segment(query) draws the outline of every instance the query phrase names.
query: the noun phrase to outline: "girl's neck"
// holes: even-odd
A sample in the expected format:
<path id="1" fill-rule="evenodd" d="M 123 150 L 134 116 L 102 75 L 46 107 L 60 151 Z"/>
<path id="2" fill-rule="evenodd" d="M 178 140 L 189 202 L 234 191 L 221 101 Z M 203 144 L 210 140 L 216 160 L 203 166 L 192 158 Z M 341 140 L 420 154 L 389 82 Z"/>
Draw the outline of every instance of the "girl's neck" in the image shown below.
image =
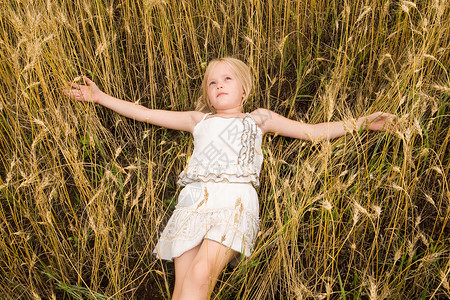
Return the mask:
<path id="1" fill-rule="evenodd" d="M 242 106 L 238 106 L 240 107 L 230 108 L 232 109 L 226 109 L 216 110 L 215 114 L 214 112 L 213 114 L 217 116 L 230 117 L 242 116 L 246 114 L 243 111 Z"/>
<path id="2" fill-rule="evenodd" d="M 243 118 L 247 116 L 245 113 L 241 112 L 242 113 L 230 114 L 223 114 L 213 113 L 209 116 L 211 117 L 215 117 L 228 118 Z"/>

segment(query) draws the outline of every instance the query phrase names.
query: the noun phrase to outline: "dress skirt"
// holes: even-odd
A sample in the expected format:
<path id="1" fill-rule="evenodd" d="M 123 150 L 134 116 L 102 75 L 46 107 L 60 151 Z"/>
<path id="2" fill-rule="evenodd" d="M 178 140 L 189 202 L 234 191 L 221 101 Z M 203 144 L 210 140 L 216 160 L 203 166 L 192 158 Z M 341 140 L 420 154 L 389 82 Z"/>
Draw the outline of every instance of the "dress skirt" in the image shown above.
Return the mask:
<path id="1" fill-rule="evenodd" d="M 158 257 L 165 260 L 172 260 L 198 245 L 205 239 L 213 240 L 246 256 L 250 256 L 259 227 L 259 204 L 256 191 L 251 183 L 207 182 L 199 182 L 189 183 L 181 190 L 176 207 L 165 228 L 153 252 Z"/>

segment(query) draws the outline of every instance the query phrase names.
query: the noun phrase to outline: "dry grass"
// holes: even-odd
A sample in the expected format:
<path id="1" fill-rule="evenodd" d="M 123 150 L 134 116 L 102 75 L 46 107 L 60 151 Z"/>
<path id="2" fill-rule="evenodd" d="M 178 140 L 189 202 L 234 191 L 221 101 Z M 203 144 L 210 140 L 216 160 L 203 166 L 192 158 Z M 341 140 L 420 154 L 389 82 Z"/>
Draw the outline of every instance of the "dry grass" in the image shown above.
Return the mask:
<path id="1" fill-rule="evenodd" d="M 450 297 L 449 278 L 450 273 L 449 132 L 450 7 L 448 1 L 310 1 L 166 1 L 162 0 L 122 1 L 8 1 L 0 3 L 0 232 L 0 296 L 5 299 L 90 299 L 169 298 L 174 276 L 172 264 L 155 260 L 151 254 L 158 234 L 173 207 L 177 192 L 176 179 L 192 150 L 190 135 L 132 122 L 102 107 L 70 101 L 60 93 L 66 81 L 83 74 L 90 76 L 108 93 L 153 108 L 192 110 L 206 63 L 217 56 L 232 55 L 249 62 L 257 86 L 246 110 L 262 107 L 272 109 L 290 118 L 311 122 L 351 118 L 379 110 L 399 114 L 401 125 L 396 135 L 356 132 L 330 142 L 315 144 L 268 135 L 264 140 L 265 158 L 261 179 L 260 202 L 261 229 L 254 254 L 236 268 L 225 271 L 213 295 L 218 299 L 421 299 Z"/>

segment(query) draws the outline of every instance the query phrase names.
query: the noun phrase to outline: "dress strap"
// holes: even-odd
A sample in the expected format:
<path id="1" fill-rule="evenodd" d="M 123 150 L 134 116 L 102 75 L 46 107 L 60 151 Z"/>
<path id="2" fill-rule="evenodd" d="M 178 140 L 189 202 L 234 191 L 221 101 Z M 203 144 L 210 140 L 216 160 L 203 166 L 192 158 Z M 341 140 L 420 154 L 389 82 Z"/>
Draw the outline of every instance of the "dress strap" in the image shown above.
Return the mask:
<path id="1" fill-rule="evenodd" d="M 254 121 L 256 125 L 257 124 L 255 118 L 254 120 L 253 116 L 248 112 L 245 114 L 253 120 L 253 123 Z"/>
<path id="2" fill-rule="evenodd" d="M 257 122 L 251 114 L 247 112 L 246 115 L 252 120 L 256 127 L 256 128 L 260 131 L 258 132 L 262 134 L 262 131 Z"/>
<path id="3" fill-rule="evenodd" d="M 209 115 L 213 113 L 206 113 L 203 117 L 201 121 L 199 123 L 204 120 L 205 120 L 205 118 Z"/>
<path id="4" fill-rule="evenodd" d="M 211 113 L 206 113 L 203 117 L 194 127 L 194 132 L 196 128 L 201 125 L 201 124 L 205 119 L 208 115 L 213 114 Z"/>

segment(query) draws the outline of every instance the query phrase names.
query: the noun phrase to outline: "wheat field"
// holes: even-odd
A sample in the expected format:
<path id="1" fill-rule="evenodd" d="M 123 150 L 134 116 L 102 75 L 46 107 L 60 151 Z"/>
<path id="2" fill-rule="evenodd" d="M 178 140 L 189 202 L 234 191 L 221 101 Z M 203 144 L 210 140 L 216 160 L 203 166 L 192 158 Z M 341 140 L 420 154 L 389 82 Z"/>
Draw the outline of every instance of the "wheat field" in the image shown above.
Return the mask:
<path id="1" fill-rule="evenodd" d="M 70 100 L 62 94 L 67 81 L 78 80 L 85 74 L 111 95 L 155 109 L 192 110 L 199 95 L 202 75 L 209 60 L 230 55 L 249 63 L 256 86 L 244 110 L 263 107 L 302 122 L 315 123 L 333 120 L 348 120 L 349 134 L 328 142 L 314 143 L 271 135 L 264 136 L 263 146 L 265 159 L 261 173 L 260 204 L 261 227 L 252 256 L 223 271 L 213 293 L 213 299 L 448 299 L 450 295 L 450 193 L 449 189 L 450 5 L 447 0 L 402 1 L 271 0 L 265 1 L 73 0 L 3 0 L 0 5 L 0 299 L 170 299 L 174 281 L 173 263 L 158 260 L 151 254 L 155 243 L 174 207 L 180 189 L 175 182 L 193 151 L 191 134 L 135 122 L 102 107 Z M 394 134 L 352 130 L 352 119 L 378 110 L 398 115 L 398 126 Z"/>

